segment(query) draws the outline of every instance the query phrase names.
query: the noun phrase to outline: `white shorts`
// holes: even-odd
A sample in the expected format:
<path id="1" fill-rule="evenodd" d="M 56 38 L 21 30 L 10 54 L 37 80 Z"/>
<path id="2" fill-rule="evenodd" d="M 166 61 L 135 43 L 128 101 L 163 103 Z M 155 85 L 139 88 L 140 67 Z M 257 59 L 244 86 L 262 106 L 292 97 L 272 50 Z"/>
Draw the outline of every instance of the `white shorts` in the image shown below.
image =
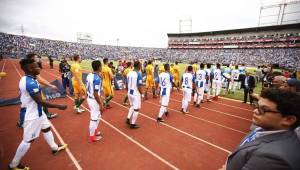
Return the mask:
<path id="1" fill-rule="evenodd" d="M 221 89 L 222 85 L 222 82 L 219 80 L 214 80 L 213 78 L 212 84 L 212 88 L 215 89 Z"/>
<path id="2" fill-rule="evenodd" d="M 51 124 L 44 113 L 43 112 L 42 116 L 36 119 L 32 120 L 25 120 L 24 123 L 23 140 L 27 142 L 28 142 L 38 137 L 39 137 L 40 133 L 42 129 L 46 129 L 52 126 L 51 125 Z"/>
<path id="3" fill-rule="evenodd" d="M 87 102 L 90 109 L 90 112 L 91 120 L 96 121 L 101 118 L 100 107 L 96 100 L 95 99 L 87 98 Z"/>
<path id="4" fill-rule="evenodd" d="M 128 99 L 131 106 L 133 106 L 134 109 L 140 109 L 141 107 L 141 96 L 139 95 L 134 95 L 128 94 Z"/>
<path id="5" fill-rule="evenodd" d="M 183 89 L 183 100 L 190 102 L 191 101 L 192 93 L 191 89 Z"/>

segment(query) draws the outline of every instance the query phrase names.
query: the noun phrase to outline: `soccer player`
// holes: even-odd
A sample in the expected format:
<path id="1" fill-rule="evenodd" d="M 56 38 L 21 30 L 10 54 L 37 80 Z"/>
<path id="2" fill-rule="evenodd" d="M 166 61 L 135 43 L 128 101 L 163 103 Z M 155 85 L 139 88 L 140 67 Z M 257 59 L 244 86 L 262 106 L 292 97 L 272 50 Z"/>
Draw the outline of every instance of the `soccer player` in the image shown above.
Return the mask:
<path id="1" fill-rule="evenodd" d="M 206 75 L 205 91 L 207 93 L 207 97 L 206 98 L 207 102 L 210 102 L 211 100 L 211 83 L 212 85 L 211 80 L 211 65 L 209 62 L 206 66 L 208 67 L 205 69 Z"/>
<path id="2" fill-rule="evenodd" d="M 152 64 L 152 62 L 150 59 L 147 63 L 146 70 L 146 88 L 145 93 L 144 97 L 145 95 L 145 100 L 147 100 L 148 99 L 147 94 L 149 88 L 153 89 L 152 90 L 153 98 L 156 98 L 155 86 L 154 73 L 154 68 Z"/>
<path id="3" fill-rule="evenodd" d="M 182 106 L 181 112 L 184 114 L 190 113 L 188 111 L 188 107 L 189 103 L 191 100 L 192 93 L 192 89 L 194 85 L 193 67 L 191 65 L 187 67 L 187 72 L 183 74 L 181 82 L 182 89 L 183 93 Z"/>
<path id="4" fill-rule="evenodd" d="M 128 86 L 127 81 L 127 76 L 129 72 L 133 70 L 132 63 L 133 62 L 127 62 L 127 66 L 123 73 L 125 85 L 126 87 L 126 89 L 128 89 L 127 84 Z M 123 101 L 123 105 L 128 106 L 129 105 L 128 100 L 128 96 L 126 93 Z"/>
<path id="5" fill-rule="evenodd" d="M 101 73 L 103 80 L 103 90 L 105 98 L 103 103 L 104 107 L 104 108 L 108 109 L 112 107 L 109 105 L 110 99 L 111 101 L 114 95 L 113 87 L 112 86 L 113 74 L 111 69 L 108 65 L 108 58 L 104 58 L 103 61 L 104 67 L 103 65 Z"/>
<path id="6" fill-rule="evenodd" d="M 25 109 L 21 103 L 21 108 L 19 114 L 20 115 L 19 120 L 17 123 L 17 125 L 19 128 L 23 128 L 25 113 Z M 57 89 L 57 87 L 51 84 L 46 80 L 39 75 L 37 75 L 37 80 L 41 85 L 48 86 L 53 89 Z M 58 117 L 58 114 L 56 113 L 51 113 L 49 112 L 47 107 L 43 107 L 43 110 L 46 115 L 48 119 L 50 119 Z M 32 59 L 38 64 L 39 59 L 38 61 L 39 56 L 37 54 L 33 53 L 30 53 L 26 55 L 27 60 L 28 59 Z M 44 100 L 45 102 L 46 98 L 45 95 L 42 93 L 41 92 L 42 100 Z"/>
<path id="7" fill-rule="evenodd" d="M 203 99 L 204 93 L 205 84 L 206 78 L 206 73 L 204 69 L 204 64 L 202 63 L 200 64 L 200 68 L 201 69 L 197 70 L 195 77 L 196 94 L 194 96 L 194 104 L 196 107 L 200 107 L 200 104 Z"/>
<path id="8" fill-rule="evenodd" d="M 84 109 L 80 108 L 81 105 L 84 101 L 86 97 L 86 88 L 82 80 L 82 71 L 80 65 L 81 61 L 81 57 L 77 54 L 73 56 L 73 58 L 74 62 L 71 67 L 72 77 L 72 83 L 74 92 L 75 102 L 74 110 L 75 112 L 80 114 L 80 113 L 84 112 Z"/>
<path id="9" fill-rule="evenodd" d="M 176 61 L 174 66 L 173 69 L 174 75 L 173 73 L 174 82 L 177 87 L 179 87 L 179 83 L 180 73 L 180 69 L 178 65 L 178 62 Z"/>
<path id="10" fill-rule="evenodd" d="M 66 148 L 67 144 L 59 145 L 55 143 L 53 135 L 51 131 L 51 125 L 44 112 L 42 108 L 45 107 L 53 108 L 57 108 L 64 111 L 67 107 L 66 105 L 54 104 L 42 100 L 40 86 L 36 79 L 38 74 L 40 74 L 40 69 L 38 65 L 34 59 L 25 58 L 20 61 L 21 68 L 25 72 L 25 76 L 22 77 L 19 83 L 20 97 L 21 102 L 25 112 L 23 137 L 22 141 L 18 147 L 15 155 L 8 167 L 10 169 L 20 169 L 27 170 L 30 168 L 20 164 L 22 157 L 26 154 L 29 149 L 32 142 L 39 136 L 41 131 L 43 132 L 43 135 L 46 141 L 49 145 L 51 149 L 53 154 L 55 154 L 60 151 Z"/>
<path id="11" fill-rule="evenodd" d="M 89 138 L 90 142 L 94 142 L 98 141 L 102 138 L 101 134 L 97 129 L 100 122 L 101 116 L 101 112 L 103 111 L 102 104 L 100 96 L 100 92 L 102 84 L 102 81 L 99 75 L 99 74 L 101 70 L 101 62 L 98 60 L 96 60 L 92 62 L 93 73 L 89 73 L 87 77 L 87 96 L 88 94 L 87 102 L 90 109 L 90 115 L 89 134 Z"/>
<path id="12" fill-rule="evenodd" d="M 229 86 L 229 88 L 230 92 L 234 93 L 236 90 L 238 86 L 239 76 L 240 71 L 238 69 L 238 64 L 237 66 L 236 64 L 235 69 L 232 70 L 231 75 L 231 80 Z"/>
<path id="13" fill-rule="evenodd" d="M 216 69 L 213 70 L 212 88 L 213 98 L 214 100 L 218 100 L 218 97 L 221 91 L 222 81 L 222 73 L 220 67 L 221 69 L 221 65 L 218 62 L 216 65 Z"/>
<path id="14" fill-rule="evenodd" d="M 160 95 L 160 101 L 161 105 L 159 113 L 157 118 L 157 122 L 164 122 L 163 118 L 161 117 L 165 114 L 168 115 L 168 111 L 167 109 L 169 102 L 170 94 L 172 89 L 172 85 L 174 85 L 173 78 L 173 77 L 170 73 L 170 66 L 169 64 L 165 64 L 164 67 L 165 72 L 159 74 Z"/>
<path id="15" fill-rule="evenodd" d="M 142 86 L 142 75 L 140 71 L 141 69 L 141 64 L 139 61 L 135 61 L 134 64 L 134 70 L 129 72 L 127 76 L 128 86 L 128 96 L 130 104 L 130 108 L 128 113 L 126 123 L 129 124 L 131 129 L 135 129 L 140 127 L 136 124 L 136 122 L 138 116 L 139 110 L 141 107 L 141 97 L 143 97 L 143 94 L 141 86 Z"/>
<path id="16" fill-rule="evenodd" d="M 61 74 L 63 88 L 66 90 L 68 86 L 69 93 L 72 95 L 73 95 L 72 87 L 70 86 L 71 72 L 71 67 L 68 63 L 65 57 L 63 57 L 63 58 L 59 65 L 59 71 Z"/>

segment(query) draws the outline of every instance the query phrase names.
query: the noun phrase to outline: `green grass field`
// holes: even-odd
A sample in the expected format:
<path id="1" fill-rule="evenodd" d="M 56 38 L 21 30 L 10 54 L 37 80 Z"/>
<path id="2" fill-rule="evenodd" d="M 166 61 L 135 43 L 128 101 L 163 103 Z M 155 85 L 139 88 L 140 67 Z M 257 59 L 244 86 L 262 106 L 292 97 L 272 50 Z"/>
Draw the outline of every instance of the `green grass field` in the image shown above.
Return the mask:
<path id="1" fill-rule="evenodd" d="M 234 94 L 230 93 L 231 94 L 225 94 L 225 90 L 223 89 L 222 88 L 221 96 L 233 99 L 239 100 L 243 100 L 243 93 L 244 95 L 243 89 L 237 90 Z M 91 71 L 92 70 L 91 65 L 91 60 L 83 60 L 81 63 L 81 65 L 82 69 Z M 180 71 L 180 76 L 182 75 L 184 71 L 188 64 L 186 63 L 179 63 Z M 261 83 L 257 83 L 256 85 L 256 89 L 255 87 L 254 92 L 259 94 L 262 88 L 261 85 L 262 87 Z M 247 70 L 251 73 L 249 74 L 255 75 L 256 69 L 255 67 L 247 67 Z M 114 66 L 117 66 L 118 62 L 113 60 Z M 69 61 L 67 62 L 71 65 L 73 62 L 74 61 Z M 60 61 L 55 61 L 54 63 L 58 64 L 59 62 Z M 159 67 L 160 66 L 164 63 L 158 63 Z M 280 71 L 282 70 L 277 70 Z"/>

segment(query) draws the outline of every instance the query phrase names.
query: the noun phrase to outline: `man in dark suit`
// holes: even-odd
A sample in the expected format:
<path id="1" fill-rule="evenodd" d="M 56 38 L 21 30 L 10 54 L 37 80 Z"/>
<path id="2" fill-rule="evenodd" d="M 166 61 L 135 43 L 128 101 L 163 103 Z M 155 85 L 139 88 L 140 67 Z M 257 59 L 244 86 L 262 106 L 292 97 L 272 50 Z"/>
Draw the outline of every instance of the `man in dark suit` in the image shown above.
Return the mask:
<path id="1" fill-rule="evenodd" d="M 251 95 L 252 94 L 255 87 L 255 78 L 252 76 L 250 74 L 247 70 L 246 72 L 246 76 L 241 77 L 241 88 L 245 89 L 244 90 L 244 102 L 245 104 L 247 102 L 248 94 L 250 99 L 250 104 L 254 103 L 253 102 L 253 99 Z"/>
<path id="2" fill-rule="evenodd" d="M 253 123 L 258 127 L 250 133 L 242 140 L 240 144 L 229 156 L 226 164 L 223 168 L 227 170 L 300 170 L 300 141 L 296 133 L 295 128 L 300 126 L 300 96 L 299 94 L 281 89 L 269 88 L 271 89 L 266 89 L 262 92 L 253 114 Z"/>

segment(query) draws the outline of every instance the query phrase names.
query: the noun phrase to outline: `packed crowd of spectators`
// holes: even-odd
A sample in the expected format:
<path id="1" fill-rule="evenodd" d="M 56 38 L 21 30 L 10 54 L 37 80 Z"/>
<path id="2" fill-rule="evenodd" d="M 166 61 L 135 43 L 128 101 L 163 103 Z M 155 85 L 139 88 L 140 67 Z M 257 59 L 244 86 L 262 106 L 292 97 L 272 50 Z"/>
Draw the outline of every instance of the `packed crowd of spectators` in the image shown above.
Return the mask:
<path id="1" fill-rule="evenodd" d="M 54 40 L 35 38 L 25 36 L 13 35 L 4 33 L 0 33 L 0 50 L 1 54 L 19 57 L 33 51 L 42 55 L 44 54 L 50 56 L 70 56 L 74 54 L 78 54 L 84 58 L 103 58 L 118 59 L 122 58 L 131 59 L 144 59 L 157 58 L 166 61 L 195 61 L 209 63 L 207 62 L 214 63 L 218 62 L 221 63 L 228 63 L 252 65 L 252 66 L 273 63 L 277 63 L 281 66 L 286 67 L 300 67 L 300 48 L 285 48 L 251 49 L 178 49 L 156 48 L 134 47 L 112 46 L 105 45 L 87 44 Z"/>

